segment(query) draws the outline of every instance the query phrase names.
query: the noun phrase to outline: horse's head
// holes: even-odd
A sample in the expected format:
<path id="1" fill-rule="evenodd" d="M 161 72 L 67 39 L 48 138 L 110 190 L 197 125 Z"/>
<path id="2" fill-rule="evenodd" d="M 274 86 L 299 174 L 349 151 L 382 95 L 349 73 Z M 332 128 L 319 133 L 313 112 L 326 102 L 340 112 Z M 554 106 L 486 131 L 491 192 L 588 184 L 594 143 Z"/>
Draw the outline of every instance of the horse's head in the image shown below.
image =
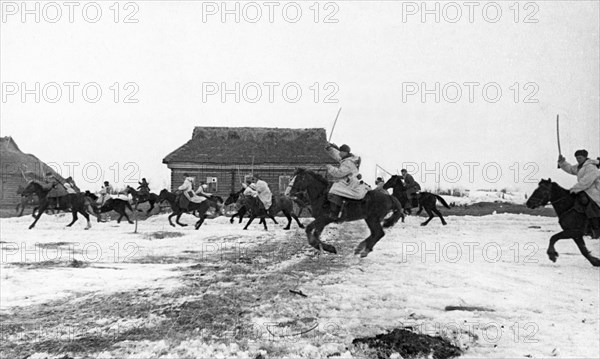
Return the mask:
<path id="1" fill-rule="evenodd" d="M 95 201 L 99 200 L 97 195 L 93 193 L 88 190 L 86 190 L 85 193 L 85 197 L 87 197 Z"/>
<path id="2" fill-rule="evenodd" d="M 170 192 L 166 189 L 162 189 L 159 193 L 158 197 L 157 202 L 162 202 L 168 199 L 170 194 Z"/>
<path id="3" fill-rule="evenodd" d="M 397 188 L 401 190 L 404 190 L 404 185 L 399 175 L 392 175 L 390 179 L 386 181 L 382 189 L 386 189 L 393 188 L 393 189 Z"/>
<path id="4" fill-rule="evenodd" d="M 547 180 L 542 179 L 538 184 L 538 186 L 531 195 L 529 199 L 527 200 L 526 205 L 529 208 L 533 209 L 541 206 L 545 206 L 551 199 L 552 187 L 552 182 L 550 178 Z"/>
<path id="5" fill-rule="evenodd" d="M 228 205 L 233 204 L 237 202 L 239 197 L 240 197 L 240 192 L 231 192 L 229 196 L 227 198 L 224 203 L 224 205 Z"/>
<path id="6" fill-rule="evenodd" d="M 25 197 L 33 194 L 37 194 L 39 198 L 39 195 L 43 193 L 47 193 L 51 190 L 50 189 L 46 190 L 42 187 L 42 185 L 35 181 L 29 181 L 28 183 L 23 189 L 21 193 L 21 196 Z"/>
<path id="7" fill-rule="evenodd" d="M 310 197 L 310 189 L 317 189 L 316 192 L 321 193 L 324 189 L 328 187 L 329 183 L 323 176 L 315 172 L 301 168 L 298 168 L 294 173 L 294 175 L 291 181 L 292 185 L 290 195 L 294 195 L 299 192 L 307 191 Z"/>

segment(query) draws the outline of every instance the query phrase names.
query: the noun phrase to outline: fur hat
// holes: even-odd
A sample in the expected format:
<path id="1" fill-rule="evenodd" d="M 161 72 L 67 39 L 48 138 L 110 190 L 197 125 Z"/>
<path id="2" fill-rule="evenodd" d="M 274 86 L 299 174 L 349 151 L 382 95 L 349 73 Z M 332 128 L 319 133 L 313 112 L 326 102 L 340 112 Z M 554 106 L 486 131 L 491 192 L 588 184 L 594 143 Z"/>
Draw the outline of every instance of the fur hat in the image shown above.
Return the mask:
<path id="1" fill-rule="evenodd" d="M 580 156 L 582 156 L 586 158 L 588 157 L 588 151 L 584 150 L 586 149 L 580 149 L 582 150 L 577 150 L 574 155 L 575 157 Z"/>
<path id="2" fill-rule="evenodd" d="M 249 186 L 252 190 L 256 190 L 256 184 L 255 183 L 251 183 Z"/>
<path id="3" fill-rule="evenodd" d="M 376 181 L 374 182 L 377 183 L 384 182 L 382 178 L 383 177 L 377 177 Z"/>
<path id="4" fill-rule="evenodd" d="M 342 151 L 350 153 L 351 151 L 350 147 L 348 145 L 344 144 L 343 145 L 339 147 L 339 151 Z"/>

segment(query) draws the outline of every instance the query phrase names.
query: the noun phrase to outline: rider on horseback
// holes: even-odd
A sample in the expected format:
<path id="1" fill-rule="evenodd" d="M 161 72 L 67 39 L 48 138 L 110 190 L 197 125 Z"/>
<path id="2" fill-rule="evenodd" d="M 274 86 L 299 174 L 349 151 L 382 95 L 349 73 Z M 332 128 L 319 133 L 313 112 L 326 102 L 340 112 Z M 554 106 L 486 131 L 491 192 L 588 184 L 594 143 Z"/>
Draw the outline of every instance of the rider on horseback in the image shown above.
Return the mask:
<path id="1" fill-rule="evenodd" d="M 591 232 L 592 238 L 600 238 L 600 173 L 597 167 L 600 162 L 600 157 L 596 160 L 588 158 L 588 152 L 585 150 L 579 150 L 575 152 L 575 157 L 577 161 L 577 165 L 572 165 L 566 161 L 565 157 L 559 154 L 558 163 L 561 169 L 570 174 L 577 176 L 577 183 L 569 190 L 576 195 L 577 200 L 575 209 L 585 213 L 591 225 Z"/>
<path id="2" fill-rule="evenodd" d="M 335 181 L 330 189 L 327 197 L 330 203 L 330 219 L 338 220 L 344 199 L 347 198 L 358 200 L 363 199 L 368 190 L 367 186 L 363 185 L 357 176 L 359 175 L 360 157 L 353 155 L 349 146 L 345 144 L 339 147 L 330 143 L 324 148 L 333 159 L 340 162 L 339 169 L 331 165 L 327 165 L 327 172 Z"/>
<path id="3" fill-rule="evenodd" d="M 137 189 L 140 193 L 141 196 L 146 196 L 150 194 L 149 184 L 144 177 L 143 179 L 142 177 L 142 182 L 138 182 L 139 185 Z"/>
<path id="4" fill-rule="evenodd" d="M 195 180 L 195 177 L 189 176 L 186 172 L 184 175 L 184 183 L 180 186 L 178 188 L 179 191 L 182 191 L 184 196 L 187 201 L 183 200 L 182 196 L 179 197 L 178 203 L 181 209 L 187 210 L 189 202 L 200 203 L 207 199 L 208 197 L 204 195 L 196 195 L 193 189 L 194 184 Z"/>
<path id="5" fill-rule="evenodd" d="M 406 190 L 407 200 L 405 207 L 409 209 L 412 208 L 412 204 L 413 198 L 415 198 L 420 191 L 421 187 L 407 171 L 406 169 L 401 169 L 402 176 L 399 177 L 404 180 Z"/>

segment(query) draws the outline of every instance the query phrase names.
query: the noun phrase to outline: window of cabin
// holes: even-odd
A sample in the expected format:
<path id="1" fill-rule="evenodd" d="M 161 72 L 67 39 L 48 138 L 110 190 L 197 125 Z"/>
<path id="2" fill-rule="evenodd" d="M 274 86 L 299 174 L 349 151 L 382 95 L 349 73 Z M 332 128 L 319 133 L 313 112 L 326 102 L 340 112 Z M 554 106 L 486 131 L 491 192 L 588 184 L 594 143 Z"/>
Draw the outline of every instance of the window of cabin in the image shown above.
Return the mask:
<path id="1" fill-rule="evenodd" d="M 207 177 L 206 179 L 206 183 L 208 187 L 207 190 L 207 192 L 212 193 L 216 193 L 218 190 L 218 181 L 217 177 Z"/>

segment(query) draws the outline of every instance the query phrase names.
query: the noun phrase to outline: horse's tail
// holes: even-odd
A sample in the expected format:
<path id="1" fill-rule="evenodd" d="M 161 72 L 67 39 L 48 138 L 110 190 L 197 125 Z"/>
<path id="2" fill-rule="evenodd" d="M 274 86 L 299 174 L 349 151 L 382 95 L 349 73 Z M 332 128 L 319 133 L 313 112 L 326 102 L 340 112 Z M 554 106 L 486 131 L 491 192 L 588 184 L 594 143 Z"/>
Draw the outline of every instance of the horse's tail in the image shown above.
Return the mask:
<path id="1" fill-rule="evenodd" d="M 433 194 L 442 205 L 447 208 L 450 209 L 450 207 L 447 203 L 443 198 L 443 197 L 440 196 L 436 194 Z"/>
<path id="2" fill-rule="evenodd" d="M 389 196 L 391 199 L 393 203 L 394 210 L 393 214 L 389 218 L 384 221 L 383 225 L 384 229 L 392 226 L 397 223 L 400 218 L 404 218 L 403 207 L 399 201 L 393 196 Z"/>

